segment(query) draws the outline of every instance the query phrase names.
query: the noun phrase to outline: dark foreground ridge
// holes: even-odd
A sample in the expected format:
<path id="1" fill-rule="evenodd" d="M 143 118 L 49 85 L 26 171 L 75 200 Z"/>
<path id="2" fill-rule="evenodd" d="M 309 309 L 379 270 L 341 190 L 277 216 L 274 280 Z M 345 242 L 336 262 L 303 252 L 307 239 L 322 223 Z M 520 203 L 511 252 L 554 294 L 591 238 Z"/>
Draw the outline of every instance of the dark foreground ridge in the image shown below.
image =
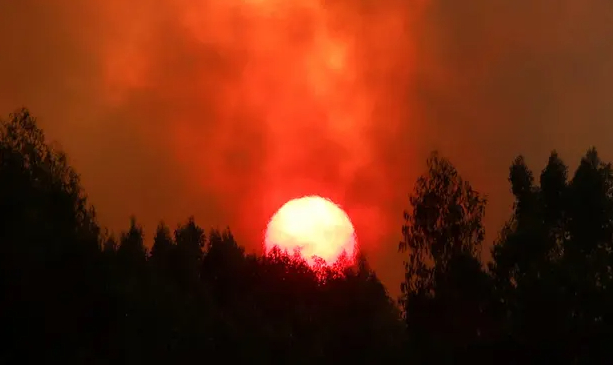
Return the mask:
<path id="1" fill-rule="evenodd" d="M 479 259 L 484 236 L 485 199 L 461 178 L 450 162 L 434 153 L 428 160 L 428 171 L 418 180 L 405 215 L 400 250 L 406 261 L 401 300 L 392 300 L 362 254 L 353 266 L 311 268 L 297 257 L 276 251 L 261 257 L 246 254 L 229 229 L 206 232 L 191 218 L 173 230 L 160 222 L 150 251 L 146 250 L 142 229 L 133 217 L 128 229 L 116 238 L 98 225 L 96 216 L 64 154 L 48 145 L 28 110 L 21 110 L 0 123 L 0 328 L 3 340 L 0 363 L 157 364 L 236 363 L 288 364 L 382 364 L 389 363 L 444 364 L 456 363 L 479 364 L 606 363 L 611 360 L 613 335 L 613 174 L 611 165 L 600 160 L 594 148 L 587 152 L 573 176 L 554 151 L 537 181 L 520 156 L 511 165 L 509 179 L 515 199 L 514 211 L 492 249 L 492 262 L 482 263 Z"/>

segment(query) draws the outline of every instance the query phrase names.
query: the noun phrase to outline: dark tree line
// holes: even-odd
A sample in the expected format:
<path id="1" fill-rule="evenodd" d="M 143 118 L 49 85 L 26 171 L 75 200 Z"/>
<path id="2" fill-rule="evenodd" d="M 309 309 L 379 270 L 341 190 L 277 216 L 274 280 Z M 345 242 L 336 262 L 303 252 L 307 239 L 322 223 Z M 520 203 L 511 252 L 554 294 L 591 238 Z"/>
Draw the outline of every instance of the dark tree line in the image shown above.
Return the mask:
<path id="1" fill-rule="evenodd" d="M 611 287 L 613 252 L 613 168 L 601 160 L 594 149 L 588 151 L 572 177 L 555 151 L 537 180 L 520 156 L 510 166 L 509 179 L 515 200 L 513 212 L 492 248 L 492 261 L 485 263 L 480 260 L 485 233 L 482 222 L 487 200 L 464 181 L 450 162 L 434 153 L 428 160 L 428 171 L 417 182 L 406 213 L 400 250 L 406 259 L 401 301 L 392 300 L 363 255 L 359 254 L 354 264 L 310 267 L 298 254 L 275 251 L 263 256 L 246 254 L 229 229 L 204 230 L 192 216 L 173 228 L 161 222 L 153 237 L 146 238 L 136 218 L 117 236 L 98 226 L 95 212 L 62 151 L 47 143 L 34 118 L 24 108 L 0 123 L 0 329 L 2 336 L 0 363 L 19 364 L 37 361 L 92 364 L 141 363 L 260 363 L 281 364 L 346 363 L 369 364 L 390 363 L 445 364 L 467 362 L 488 364 L 611 363 L 609 345 L 613 341 L 613 291 Z"/>
<path id="2" fill-rule="evenodd" d="M 135 217 L 125 231 L 115 236 L 100 228 L 94 211 L 80 186 L 78 174 L 68 165 L 65 155 L 46 142 L 42 133 L 27 110 L 21 110 L 0 123 L 0 328 L 3 340 L 0 363 L 7 364 L 45 363 L 126 364 L 250 363 L 291 364 L 398 361 L 404 356 L 403 329 L 398 308 L 363 257 L 352 267 L 326 267 L 314 271 L 297 253 L 287 254 L 277 250 L 265 256 L 247 255 L 228 229 L 205 231 L 192 217 L 174 228 L 160 222 L 150 245 Z"/>
<path id="3" fill-rule="evenodd" d="M 405 213 L 404 238 L 400 244 L 400 250 L 406 253 L 406 272 L 401 299 L 411 357 L 423 363 L 453 363 L 463 360 L 480 363 L 529 364 L 557 363 L 562 364 L 605 364 L 613 362 L 613 271 L 613 170 L 611 164 L 603 162 L 593 147 L 583 157 L 573 176 L 568 177 L 568 168 L 554 150 L 537 180 L 520 155 L 509 168 L 509 180 L 515 200 L 512 215 L 501 231 L 492 249 L 492 260 L 485 265 L 479 259 L 484 236 L 483 220 L 486 200 L 463 179 L 449 161 L 433 153 L 428 161 L 428 173 L 420 178 L 410 199 L 411 210 Z"/>

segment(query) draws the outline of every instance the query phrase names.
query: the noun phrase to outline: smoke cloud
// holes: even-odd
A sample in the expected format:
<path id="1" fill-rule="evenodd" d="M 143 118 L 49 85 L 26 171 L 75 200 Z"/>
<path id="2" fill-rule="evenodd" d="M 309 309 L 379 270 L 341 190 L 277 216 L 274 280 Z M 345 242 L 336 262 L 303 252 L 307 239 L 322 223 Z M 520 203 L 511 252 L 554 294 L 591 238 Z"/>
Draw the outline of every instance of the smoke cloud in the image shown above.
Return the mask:
<path id="1" fill-rule="evenodd" d="M 51 138 L 60 142 L 70 155 L 104 224 L 117 231 L 127 226 L 129 215 L 135 214 L 150 235 L 160 218 L 173 225 L 193 214 L 203 226 L 230 226 L 248 250 L 258 250 L 267 220 L 286 200 L 311 193 L 327 196 L 344 207 L 356 226 L 359 241 L 391 292 L 397 292 L 402 258 L 396 253 L 406 200 L 430 150 L 439 149 L 476 188 L 489 196 L 487 223 L 490 242 L 510 209 L 507 179 L 508 164 L 517 153 L 524 153 L 536 171 L 542 167 L 550 150 L 556 148 L 572 167 L 587 148 L 595 144 L 606 157 L 610 157 L 613 80 L 613 3 L 605 0 L 526 1 L 478 0 L 467 3 L 439 0 L 257 0 L 55 1 L 0 1 L 0 112 L 5 116 L 16 108 L 27 105 Z"/>

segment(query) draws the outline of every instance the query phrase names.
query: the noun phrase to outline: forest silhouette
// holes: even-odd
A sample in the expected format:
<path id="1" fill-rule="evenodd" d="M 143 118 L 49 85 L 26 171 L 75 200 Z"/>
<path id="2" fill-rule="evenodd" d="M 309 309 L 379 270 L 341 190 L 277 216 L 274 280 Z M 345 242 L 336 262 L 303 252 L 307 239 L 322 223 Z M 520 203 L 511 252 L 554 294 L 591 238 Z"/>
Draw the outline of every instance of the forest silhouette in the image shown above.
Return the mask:
<path id="1" fill-rule="evenodd" d="M 572 175 L 556 152 L 552 152 L 543 170 L 536 177 L 520 155 L 510 165 L 508 178 L 515 200 L 512 214 L 491 249 L 491 262 L 480 261 L 485 235 L 483 221 L 487 201 L 457 171 L 449 160 L 434 152 L 427 160 L 427 171 L 417 181 L 398 223 L 400 242 L 390 242 L 404 258 L 405 275 L 400 298 L 391 298 L 361 252 L 351 266 L 342 262 L 311 267 L 297 254 L 275 250 L 265 255 L 246 254 L 229 229 L 205 229 L 191 217 L 173 228 L 161 221 L 150 245 L 146 244 L 141 226 L 133 216 L 126 230 L 116 237 L 98 224 L 96 214 L 64 152 L 46 141 L 43 132 L 26 108 L 12 114 L 0 123 L 0 312 L 3 346 L 0 357 L 2 364 L 43 363 L 116 364 L 265 363 L 274 364 L 381 364 L 390 363 L 435 364 L 470 363 L 475 364 L 610 363 L 613 328 L 613 172 L 611 164 L 600 160 L 595 148 L 589 149 Z"/>

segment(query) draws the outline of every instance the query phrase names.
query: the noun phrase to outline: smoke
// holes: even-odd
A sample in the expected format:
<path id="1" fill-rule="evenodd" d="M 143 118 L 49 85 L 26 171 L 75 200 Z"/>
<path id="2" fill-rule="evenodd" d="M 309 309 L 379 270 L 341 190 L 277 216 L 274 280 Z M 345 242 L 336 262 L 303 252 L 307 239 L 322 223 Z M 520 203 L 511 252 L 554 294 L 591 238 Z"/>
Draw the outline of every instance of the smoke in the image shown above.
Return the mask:
<path id="1" fill-rule="evenodd" d="M 359 242 L 392 292 L 396 292 L 402 266 L 396 251 L 407 197 L 430 149 L 439 149 L 477 189 L 490 196 L 487 220 L 490 241 L 509 212 L 507 166 L 516 153 L 524 153 L 537 171 L 542 167 L 550 149 L 557 148 L 572 166 L 586 148 L 595 143 L 607 157 L 613 104 L 608 100 L 613 91 L 613 3 L 605 0 L 526 1 L 479 0 L 468 3 L 439 0 L 253 0 L 59 1 L 25 0 L 0 2 L 0 114 L 25 105 L 38 117 L 48 136 L 64 145 L 105 225 L 117 231 L 127 226 L 129 214 L 135 214 L 150 234 L 160 218 L 173 225 L 193 214 L 204 227 L 229 225 L 250 251 L 259 248 L 267 220 L 286 200 L 314 193 L 328 197 L 345 208 L 356 227 Z"/>
<path id="2" fill-rule="evenodd" d="M 361 241 L 371 246 L 386 232 L 389 223 L 377 202 L 387 199 L 393 182 L 386 179 L 387 162 L 378 155 L 378 139 L 394 135 L 407 123 L 406 102 L 398 103 L 407 94 L 411 70 L 411 20 L 421 8 L 404 9 L 401 2 L 387 1 L 374 7 L 369 1 L 361 3 L 302 1 L 209 1 L 197 4 L 187 2 L 166 11 L 140 15 L 141 23 L 128 22 L 121 38 L 109 40 L 103 59 L 105 100 L 119 108 L 142 102 L 156 109 L 155 115 L 135 116 L 137 132 L 141 139 L 155 138 L 144 142 L 149 149 L 162 139 L 174 162 L 183 171 L 187 190 L 195 201 L 210 205 L 252 243 L 261 240 L 262 230 L 271 214 L 289 199 L 309 194 L 329 196 L 348 210 L 359 228 Z M 142 120 L 158 118 L 156 127 Z"/>

